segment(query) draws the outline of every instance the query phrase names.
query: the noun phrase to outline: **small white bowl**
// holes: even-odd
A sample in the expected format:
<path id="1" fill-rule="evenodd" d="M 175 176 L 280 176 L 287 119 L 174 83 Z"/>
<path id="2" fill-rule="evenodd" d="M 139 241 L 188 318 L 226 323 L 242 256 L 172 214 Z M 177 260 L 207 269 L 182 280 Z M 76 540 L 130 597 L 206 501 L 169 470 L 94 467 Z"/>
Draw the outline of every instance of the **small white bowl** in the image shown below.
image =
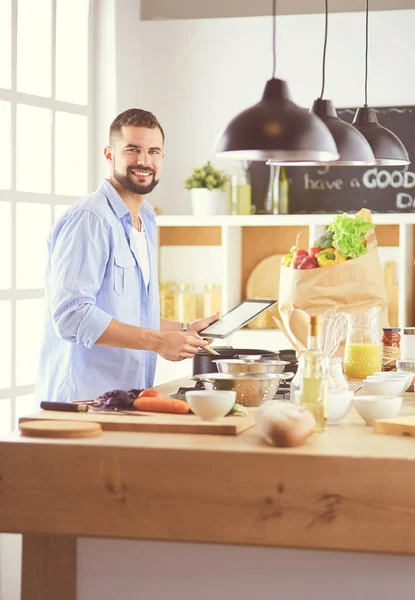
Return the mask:
<path id="1" fill-rule="evenodd" d="M 400 409 L 402 402 L 402 397 L 383 396 L 375 395 L 355 396 L 353 399 L 353 404 L 357 412 L 366 423 L 368 425 L 372 425 L 375 419 L 391 418 L 397 415 Z"/>
<path id="2" fill-rule="evenodd" d="M 232 409 L 236 401 L 236 392 L 232 390 L 194 390 L 185 393 L 186 400 L 192 412 L 198 416 L 203 420 L 214 420 L 224 416 Z"/>
<path id="3" fill-rule="evenodd" d="M 369 394 L 373 395 L 388 396 L 399 396 L 405 392 L 407 388 L 407 383 L 406 378 L 386 378 L 382 379 L 381 378 L 377 379 L 367 379 L 362 382 L 364 390 Z"/>
<path id="4" fill-rule="evenodd" d="M 327 399 L 327 420 L 328 424 L 335 424 L 345 417 L 350 410 L 353 394 L 353 390 L 333 389 L 329 389 Z"/>

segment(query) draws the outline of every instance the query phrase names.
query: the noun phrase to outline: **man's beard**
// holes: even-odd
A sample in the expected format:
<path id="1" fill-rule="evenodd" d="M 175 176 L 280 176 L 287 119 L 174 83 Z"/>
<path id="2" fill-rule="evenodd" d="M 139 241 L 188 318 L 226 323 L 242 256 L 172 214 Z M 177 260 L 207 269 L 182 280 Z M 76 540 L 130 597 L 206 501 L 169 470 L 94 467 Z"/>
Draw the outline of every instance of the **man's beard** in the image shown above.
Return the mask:
<path id="1" fill-rule="evenodd" d="M 156 179 L 154 173 L 148 169 L 144 168 L 139 169 L 142 171 L 153 173 L 153 177 L 150 183 L 146 185 L 138 185 L 134 183 L 128 174 L 133 168 L 129 168 L 126 175 L 118 172 L 114 168 L 114 177 L 118 182 L 122 186 L 127 190 L 135 194 L 140 195 L 144 195 L 150 193 L 156 187 L 159 182 L 159 179 Z M 134 169 L 138 169 L 135 166 Z"/>

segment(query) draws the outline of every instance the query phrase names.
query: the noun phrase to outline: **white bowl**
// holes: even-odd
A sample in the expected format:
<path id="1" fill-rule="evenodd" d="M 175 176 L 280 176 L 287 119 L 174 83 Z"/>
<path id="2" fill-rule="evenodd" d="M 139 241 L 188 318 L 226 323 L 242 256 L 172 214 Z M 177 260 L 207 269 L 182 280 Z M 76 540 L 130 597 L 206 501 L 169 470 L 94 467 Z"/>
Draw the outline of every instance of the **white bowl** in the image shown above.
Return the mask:
<path id="1" fill-rule="evenodd" d="M 333 389 L 328 389 L 327 406 L 327 420 L 328 424 L 335 424 L 345 417 L 350 410 L 353 394 L 353 390 Z"/>
<path id="2" fill-rule="evenodd" d="M 406 384 L 404 391 L 405 391 L 410 387 L 413 382 L 414 375 L 412 373 L 404 372 L 380 372 L 367 377 L 367 380 L 384 381 L 388 381 L 405 380 Z"/>
<path id="3" fill-rule="evenodd" d="M 235 403 L 236 399 L 236 392 L 232 390 L 196 390 L 192 391 L 187 391 L 185 394 L 186 400 L 192 412 L 198 416 L 203 420 L 214 420 L 224 416 L 231 410 Z"/>
<path id="4" fill-rule="evenodd" d="M 397 415 L 402 403 L 402 397 L 383 396 L 375 395 L 355 396 L 353 399 L 353 404 L 357 412 L 366 423 L 368 425 L 372 425 L 375 419 L 391 418 Z"/>
<path id="5" fill-rule="evenodd" d="M 407 388 L 407 383 L 406 378 L 386 378 L 382 379 L 367 379 L 362 382 L 364 390 L 369 394 L 373 395 L 394 396 L 399 396 L 405 392 Z"/>

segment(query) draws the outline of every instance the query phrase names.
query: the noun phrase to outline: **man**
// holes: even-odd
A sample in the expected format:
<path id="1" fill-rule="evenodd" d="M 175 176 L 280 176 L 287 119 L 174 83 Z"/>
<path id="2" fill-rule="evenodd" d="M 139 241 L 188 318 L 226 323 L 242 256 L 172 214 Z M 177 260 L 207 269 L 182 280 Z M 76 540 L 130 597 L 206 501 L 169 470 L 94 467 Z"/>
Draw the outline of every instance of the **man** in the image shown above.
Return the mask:
<path id="1" fill-rule="evenodd" d="M 82 199 L 67 211 L 54 227 L 48 239 L 49 256 L 46 277 L 46 322 L 36 392 L 38 400 L 72 401 L 78 399 L 92 399 L 111 389 L 149 388 L 153 383 L 157 354 L 169 360 L 176 361 L 193 357 L 197 350 L 207 344 L 197 333 L 216 320 L 218 315 L 185 324 L 160 318 L 156 258 L 156 233 L 155 212 L 145 199 L 159 182 L 163 158 L 164 133 L 154 114 L 140 109 L 129 109 L 118 116 L 111 125 L 109 144 L 103 152 L 110 167 L 110 177 L 101 184 L 97 191 Z"/>

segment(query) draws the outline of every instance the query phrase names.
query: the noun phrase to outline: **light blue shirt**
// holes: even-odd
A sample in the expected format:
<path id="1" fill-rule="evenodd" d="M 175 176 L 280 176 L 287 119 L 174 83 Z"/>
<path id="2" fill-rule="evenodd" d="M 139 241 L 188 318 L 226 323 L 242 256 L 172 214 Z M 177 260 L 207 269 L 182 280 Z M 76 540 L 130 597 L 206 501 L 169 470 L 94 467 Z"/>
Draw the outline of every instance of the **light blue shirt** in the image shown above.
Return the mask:
<path id="1" fill-rule="evenodd" d="M 160 330 L 160 317 L 157 273 L 156 231 L 155 212 L 148 203 L 144 202 L 140 214 L 146 235 L 150 272 L 149 286 L 145 286 L 134 241 L 130 236 L 132 221 L 128 208 L 112 185 L 105 179 L 97 191 L 79 201 L 64 214 L 55 225 L 48 239 L 48 261 L 46 275 L 45 306 L 46 310 L 44 335 L 41 349 L 40 366 L 36 388 L 37 401 L 67 401 L 97 398 L 106 391 L 117 389 L 147 388 L 153 385 L 157 354 L 149 351 L 114 348 L 94 345 L 113 318 L 125 324 Z"/>

